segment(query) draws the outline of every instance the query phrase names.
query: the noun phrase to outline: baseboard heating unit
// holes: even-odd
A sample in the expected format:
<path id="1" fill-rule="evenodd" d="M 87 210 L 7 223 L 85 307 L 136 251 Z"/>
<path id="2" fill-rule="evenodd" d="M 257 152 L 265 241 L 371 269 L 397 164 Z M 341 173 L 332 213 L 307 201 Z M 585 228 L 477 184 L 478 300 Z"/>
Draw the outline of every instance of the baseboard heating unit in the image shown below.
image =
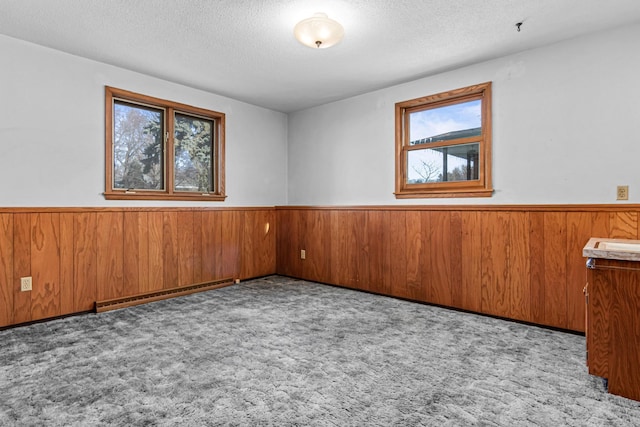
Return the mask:
<path id="1" fill-rule="evenodd" d="M 96 301 L 94 310 L 98 313 L 142 304 L 180 296 L 221 288 L 234 284 L 233 278 L 226 278 L 214 281 L 165 289 L 138 294 L 129 296 L 100 301 Z"/>

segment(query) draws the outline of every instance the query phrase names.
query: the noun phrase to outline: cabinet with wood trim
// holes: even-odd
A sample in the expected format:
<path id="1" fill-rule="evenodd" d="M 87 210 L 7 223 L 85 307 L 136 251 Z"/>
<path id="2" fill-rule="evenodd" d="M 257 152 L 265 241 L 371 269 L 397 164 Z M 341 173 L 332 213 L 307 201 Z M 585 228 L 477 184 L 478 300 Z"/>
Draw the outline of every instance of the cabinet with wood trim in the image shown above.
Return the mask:
<path id="1" fill-rule="evenodd" d="M 624 260 L 590 258 L 587 263 L 587 285 L 585 289 L 587 307 L 586 312 L 587 363 L 590 374 L 607 379 L 609 393 L 640 401 L 640 262 Z"/>

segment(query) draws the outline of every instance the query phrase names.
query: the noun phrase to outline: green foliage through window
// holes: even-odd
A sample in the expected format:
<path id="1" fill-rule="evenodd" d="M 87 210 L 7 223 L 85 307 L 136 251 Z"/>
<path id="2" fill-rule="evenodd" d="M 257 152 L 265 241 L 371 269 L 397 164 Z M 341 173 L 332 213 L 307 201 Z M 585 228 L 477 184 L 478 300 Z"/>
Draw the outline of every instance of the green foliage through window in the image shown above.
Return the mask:
<path id="1" fill-rule="evenodd" d="M 181 114 L 175 114 L 175 152 L 174 156 L 175 168 L 175 191 L 187 191 L 210 192 L 212 187 L 212 175 L 211 171 L 212 157 L 212 137 L 213 121 L 192 117 Z"/>
<path id="2" fill-rule="evenodd" d="M 164 189 L 163 174 L 162 141 L 164 117 L 164 111 L 134 105 L 119 101 L 114 101 L 114 140 L 113 144 L 114 158 L 114 187 L 124 189 L 145 189 L 160 190 Z"/>

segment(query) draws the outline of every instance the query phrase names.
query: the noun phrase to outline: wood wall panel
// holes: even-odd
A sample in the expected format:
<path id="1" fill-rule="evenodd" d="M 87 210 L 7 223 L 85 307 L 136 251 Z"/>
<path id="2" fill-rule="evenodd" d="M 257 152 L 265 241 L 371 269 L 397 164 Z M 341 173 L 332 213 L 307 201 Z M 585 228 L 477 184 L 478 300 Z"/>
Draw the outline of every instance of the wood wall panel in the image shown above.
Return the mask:
<path id="1" fill-rule="evenodd" d="M 246 254 L 242 252 L 242 248 L 240 243 L 244 241 L 244 236 L 245 218 L 242 211 L 225 211 L 221 213 L 222 228 L 223 232 L 222 237 L 223 259 L 222 264 L 222 277 L 243 278 L 241 271 L 240 260 L 245 258 Z M 274 224 L 269 224 L 270 232 Z M 271 252 L 275 253 L 275 248 Z M 250 275 L 253 270 L 249 270 Z M 273 266 L 272 271 L 276 268 Z"/>
<path id="2" fill-rule="evenodd" d="M 9 214 L 0 214 L 0 327 L 11 324 L 13 320 L 14 293 L 13 288 L 14 279 L 13 272 L 14 265 L 13 252 L 13 215 Z"/>
<path id="3" fill-rule="evenodd" d="M 92 212 L 80 213 L 74 215 L 74 221 L 74 311 L 78 312 L 92 310 L 97 299 L 97 214 Z"/>
<path id="4" fill-rule="evenodd" d="M 444 206 L 396 207 L 384 206 L 362 207 L 291 207 L 277 208 L 278 233 L 277 240 L 277 273 L 389 295 L 583 332 L 585 328 L 585 312 L 583 290 L 586 276 L 582 249 L 590 237 L 638 238 L 638 206 L 595 205 L 591 206 L 560 205 L 556 206 Z M 306 247 L 308 260 L 301 260 L 298 253 Z"/>
<path id="5" fill-rule="evenodd" d="M 268 210 L 264 211 L 259 211 L 257 218 L 262 220 L 256 222 L 256 229 L 261 237 L 260 241 L 260 250 L 262 254 L 262 261 L 257 274 L 245 268 L 245 278 L 269 275 L 275 273 L 277 255 L 276 246 L 276 214 L 275 210 Z M 247 220 L 245 219 L 245 225 Z"/>
<path id="6" fill-rule="evenodd" d="M 224 270 L 223 263 L 223 244 L 222 213 L 215 210 L 214 212 L 207 212 L 212 219 L 214 225 L 212 231 L 210 243 L 212 246 L 209 253 L 213 254 L 212 260 L 213 266 L 212 273 L 213 271 L 213 276 L 208 280 L 216 280 L 222 278 L 222 274 Z"/>
<path id="7" fill-rule="evenodd" d="M 567 215 L 567 270 L 566 274 L 567 328 L 573 330 L 582 330 L 585 326 L 585 304 L 583 290 L 586 283 L 586 276 L 585 259 L 582 255 L 582 249 L 587 241 L 592 237 L 592 214 L 588 212 L 569 212 Z"/>
<path id="8" fill-rule="evenodd" d="M 248 211 L 244 213 L 244 226 L 241 237 L 242 249 L 241 279 L 270 274 L 275 270 L 276 263 L 275 231 L 272 226 L 276 223 L 274 211 Z"/>
<path id="9" fill-rule="evenodd" d="M 125 296 L 133 295 L 146 292 L 151 290 L 149 286 L 150 281 L 149 272 L 149 251 L 148 247 L 149 241 L 148 219 L 147 212 L 124 212 L 123 217 L 123 233 L 124 237 L 123 258 L 123 287 Z"/>
<path id="10" fill-rule="evenodd" d="M 507 278 L 507 285 L 509 289 L 510 304 L 510 313 L 508 317 L 519 320 L 529 320 L 531 317 L 530 246 L 529 240 L 530 236 L 528 224 L 529 224 L 529 213 L 525 212 L 515 212 L 509 215 L 508 275 Z"/>
<path id="11" fill-rule="evenodd" d="M 226 209 L 192 208 L 0 208 L 0 327 L 93 310 L 96 301 L 127 296 L 179 286 L 226 278 L 249 278 L 273 274 L 276 270 L 276 216 L 274 208 L 242 208 Z M 32 291 L 20 291 L 20 277 L 32 277 Z"/>
<path id="12" fill-rule="evenodd" d="M 450 273 L 451 301 L 450 305 L 456 307 L 462 307 L 464 303 L 463 260 L 463 223 L 462 212 L 454 211 L 450 213 L 450 222 L 449 231 L 450 239 L 449 243 L 450 251 L 449 255 L 450 259 L 449 263 Z M 466 263 L 471 260 L 465 260 Z"/>
<path id="13" fill-rule="evenodd" d="M 125 294 L 124 290 L 123 269 L 123 214 L 120 212 L 98 212 L 96 215 L 96 254 L 97 300 L 111 299 Z"/>
<path id="14" fill-rule="evenodd" d="M 309 240 L 307 233 L 307 227 L 308 219 L 306 215 L 299 211 L 292 211 L 289 220 L 288 224 L 278 225 L 278 232 L 282 232 L 284 236 L 289 236 L 292 242 L 296 242 L 296 245 L 293 251 L 289 251 L 285 249 L 285 253 L 289 254 L 288 260 L 290 263 L 290 274 L 295 277 L 301 277 L 304 273 L 306 260 L 301 260 L 301 250 L 307 250 L 307 244 Z"/>
<path id="15" fill-rule="evenodd" d="M 353 216 L 351 211 L 347 211 L 341 212 L 337 211 L 332 213 L 331 218 L 331 228 L 332 232 L 331 241 L 331 251 L 332 267 L 330 283 L 339 283 L 344 286 L 351 287 L 357 287 L 358 283 L 358 274 L 359 270 L 357 248 L 358 243 L 355 238 L 353 231 L 355 225 Z"/>
<path id="16" fill-rule="evenodd" d="M 157 291 L 164 288 L 164 258 L 163 254 L 164 244 L 164 217 L 163 212 L 158 212 L 154 211 L 147 214 L 148 246 L 148 273 L 149 279 L 147 291 Z"/>
<path id="17" fill-rule="evenodd" d="M 460 212 L 462 222 L 461 245 L 462 251 L 461 260 L 462 264 L 461 268 L 462 276 L 462 299 L 461 303 L 458 307 L 467 310 L 479 312 L 482 310 L 481 303 L 482 250 L 481 216 L 479 212 Z"/>
<path id="18" fill-rule="evenodd" d="M 330 250 L 331 270 L 328 282 L 347 286 L 349 279 L 348 273 L 343 273 L 343 270 L 348 269 L 348 263 L 344 258 L 347 252 L 346 243 L 346 237 L 342 231 L 345 229 L 344 221 L 345 215 L 343 212 L 335 211 L 331 211 L 330 215 L 331 251 Z M 302 224 L 306 223 L 306 216 L 304 212 L 298 212 L 299 217 L 295 219 Z M 294 228 L 299 228 L 297 224 L 290 224 Z M 301 234 L 298 238 L 303 241 Z"/>
<path id="19" fill-rule="evenodd" d="M 179 286 L 179 268 L 178 264 L 179 256 L 178 227 L 178 212 L 172 211 L 163 212 L 163 246 L 162 250 L 163 268 L 163 288 L 173 288 Z"/>
<path id="20" fill-rule="evenodd" d="M 123 212 L 123 219 L 123 288 L 126 296 L 140 293 L 139 289 L 140 253 L 140 236 L 139 232 L 140 212 Z M 148 266 L 148 262 L 144 263 Z"/>
<path id="21" fill-rule="evenodd" d="M 367 212 L 353 212 L 355 224 L 353 228 L 353 233 L 356 251 L 355 255 L 358 261 L 357 275 L 358 283 L 354 286 L 358 289 L 366 291 L 370 291 L 372 278 L 370 264 L 371 261 L 370 240 L 367 235 L 367 232 L 369 228 L 368 221 Z"/>
<path id="22" fill-rule="evenodd" d="M 592 223 L 591 226 L 591 231 L 592 237 L 610 237 L 609 224 L 610 212 L 591 212 Z"/>
<path id="23" fill-rule="evenodd" d="M 193 273 L 194 283 L 199 283 L 203 282 L 202 274 L 203 266 L 203 255 L 202 251 L 203 247 L 202 232 L 202 211 L 193 211 L 193 249 L 194 253 L 193 264 Z"/>
<path id="24" fill-rule="evenodd" d="M 614 238 L 631 239 L 638 239 L 638 229 L 637 212 L 623 211 L 625 212 L 612 212 L 609 216 L 609 230 L 608 237 Z"/>
<path id="25" fill-rule="evenodd" d="M 39 213 L 31 216 L 31 273 L 32 277 L 31 306 L 31 320 L 37 320 L 55 316 L 60 312 L 60 254 L 59 241 L 60 225 L 58 213 Z"/>
<path id="26" fill-rule="evenodd" d="M 498 316 L 510 317 L 512 312 L 510 292 L 508 280 L 509 268 L 508 262 L 509 258 L 510 224 L 508 213 L 502 212 L 484 212 L 481 217 L 482 243 L 482 289 L 482 299 L 481 306 L 483 312 Z"/>
<path id="27" fill-rule="evenodd" d="M 428 250 L 423 253 L 423 248 L 429 248 L 429 235 L 423 236 L 422 229 L 423 223 L 428 224 L 429 216 L 429 212 L 424 214 L 419 211 L 407 211 L 405 219 L 405 233 L 406 237 L 405 241 L 406 245 L 405 251 L 407 264 L 406 275 L 406 291 L 405 298 L 417 300 L 423 300 L 427 298 L 428 278 L 424 280 L 422 275 L 423 269 L 423 263 L 425 264 L 429 261 L 428 254 Z M 429 265 L 424 265 L 425 273 L 428 271 Z M 426 230 L 428 234 L 429 229 L 427 224 Z"/>
<path id="28" fill-rule="evenodd" d="M 326 255 L 331 253 L 330 224 L 330 213 L 323 211 L 314 211 L 309 214 L 304 216 L 308 221 L 300 221 L 299 226 L 295 227 L 296 235 L 300 235 L 304 236 L 301 249 L 306 249 L 306 259 L 301 262 L 303 276 L 315 281 L 322 281 L 329 277 L 331 272 L 331 257 Z M 282 231 L 286 233 L 288 228 L 282 228 L 278 225 L 278 233 Z M 297 216 L 301 216 L 300 212 L 297 212 Z"/>
<path id="29" fill-rule="evenodd" d="M 31 214 L 14 214 L 14 223 L 13 260 L 13 273 L 14 273 L 12 290 L 13 292 L 13 323 L 19 323 L 26 322 L 31 320 L 31 296 L 30 292 L 21 292 L 21 288 L 20 281 L 21 277 L 26 277 L 31 276 L 32 272 L 31 267 Z"/>
<path id="30" fill-rule="evenodd" d="M 429 215 L 422 214 L 425 218 L 429 217 L 429 221 L 422 224 L 423 234 L 430 237 L 428 242 L 425 241 L 425 245 L 429 243 L 429 266 L 425 266 L 423 273 L 423 280 L 427 280 L 429 284 L 427 295 L 429 300 L 437 304 L 449 306 L 453 305 L 453 286 L 451 266 L 453 249 L 452 244 L 452 225 L 451 212 L 443 211 L 430 212 Z M 423 259 L 427 259 L 426 255 Z"/>
<path id="31" fill-rule="evenodd" d="M 368 281 L 362 284 L 366 286 L 368 291 L 385 294 L 389 294 L 391 287 L 391 282 L 390 219 L 390 213 L 383 211 L 368 211 L 366 214 L 366 226 L 363 237 L 365 249 L 365 257 L 363 261 L 363 268 L 368 270 Z"/>
<path id="32" fill-rule="evenodd" d="M 220 220 L 218 212 L 209 211 L 202 213 L 201 236 L 202 234 L 202 272 L 201 281 L 205 282 L 208 281 L 216 280 L 217 276 L 217 271 L 221 269 L 220 265 L 222 261 L 222 252 L 220 247 L 222 240 L 222 224 Z"/>
<path id="33" fill-rule="evenodd" d="M 406 227 L 406 211 L 392 212 L 393 218 L 390 222 L 390 253 L 391 251 L 390 266 L 391 286 L 390 295 L 398 297 L 404 297 L 408 294 L 407 289 L 407 247 L 406 243 L 407 239 L 405 231 Z"/>
<path id="34" fill-rule="evenodd" d="M 222 273 L 224 270 L 223 264 L 224 260 L 223 255 L 223 233 L 222 212 L 211 211 L 203 214 L 203 218 L 208 218 L 208 234 L 203 234 L 203 244 L 205 241 L 204 236 L 207 235 L 206 244 L 206 249 L 207 257 L 203 258 L 203 265 L 209 262 L 209 267 L 205 270 L 209 272 L 208 278 L 204 281 L 212 280 L 216 280 L 222 277 Z M 203 245 L 203 252 L 205 249 L 205 245 Z"/>
<path id="35" fill-rule="evenodd" d="M 70 213 L 60 213 L 60 232 L 59 236 L 60 250 L 60 312 L 55 315 L 66 315 L 74 312 L 74 296 L 75 292 L 74 273 L 74 214 Z"/>
<path id="36" fill-rule="evenodd" d="M 194 209 L 6 208 L 0 209 L 0 326 L 89 310 L 100 295 L 125 296 L 178 284 L 199 283 L 230 275 L 246 278 L 276 273 L 349 287 L 581 331 L 584 331 L 584 259 L 580 252 L 589 237 L 638 238 L 638 205 L 577 206 L 409 207 Z M 33 292 L 20 292 L 20 277 L 33 276 Z M 307 249 L 307 260 L 300 260 L 300 249 Z"/>
<path id="37" fill-rule="evenodd" d="M 366 213 L 363 211 L 351 211 L 347 218 L 348 227 L 346 231 L 348 236 L 348 261 L 354 272 L 351 276 L 351 287 L 359 289 L 369 286 L 363 281 L 364 271 L 368 270 L 362 261 L 363 251 L 364 231 L 365 217 Z"/>
<path id="38" fill-rule="evenodd" d="M 545 240 L 544 231 L 544 212 L 531 212 L 529 216 L 529 244 L 530 266 L 530 284 L 531 306 L 530 304 L 531 322 L 544 324 L 545 320 L 545 251 L 544 244 Z"/>
<path id="39" fill-rule="evenodd" d="M 545 317 L 544 324 L 562 328 L 567 328 L 567 282 L 566 271 L 567 255 L 566 251 L 567 245 L 566 218 L 566 213 L 562 212 L 544 212 L 544 240 L 545 244 L 544 248 L 545 266 L 544 286 L 545 292 Z"/>
<path id="40" fill-rule="evenodd" d="M 292 258 L 297 254 L 296 249 L 291 245 L 301 241 L 298 236 L 297 222 L 294 222 L 293 218 L 297 211 L 289 210 L 291 211 L 282 211 L 278 212 L 276 229 L 277 235 L 276 249 L 277 253 L 277 261 L 276 270 L 283 275 L 297 277 L 310 277 L 310 280 L 317 280 L 311 279 L 312 275 L 307 276 L 302 270 L 302 264 L 297 262 Z M 297 275 L 293 270 L 297 267 L 301 268 Z"/>

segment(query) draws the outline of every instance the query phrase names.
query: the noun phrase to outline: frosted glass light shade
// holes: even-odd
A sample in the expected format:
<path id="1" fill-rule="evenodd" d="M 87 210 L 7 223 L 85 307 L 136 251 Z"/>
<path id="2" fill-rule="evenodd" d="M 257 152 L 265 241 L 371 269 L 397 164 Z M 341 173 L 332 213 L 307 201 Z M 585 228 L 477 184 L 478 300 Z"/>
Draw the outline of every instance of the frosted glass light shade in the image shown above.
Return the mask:
<path id="1" fill-rule="evenodd" d="M 329 18 L 323 13 L 316 13 L 311 17 L 300 21 L 294 28 L 294 35 L 299 42 L 309 47 L 316 48 L 328 48 L 338 43 L 344 37 L 344 30 L 341 24 L 336 21 Z"/>

